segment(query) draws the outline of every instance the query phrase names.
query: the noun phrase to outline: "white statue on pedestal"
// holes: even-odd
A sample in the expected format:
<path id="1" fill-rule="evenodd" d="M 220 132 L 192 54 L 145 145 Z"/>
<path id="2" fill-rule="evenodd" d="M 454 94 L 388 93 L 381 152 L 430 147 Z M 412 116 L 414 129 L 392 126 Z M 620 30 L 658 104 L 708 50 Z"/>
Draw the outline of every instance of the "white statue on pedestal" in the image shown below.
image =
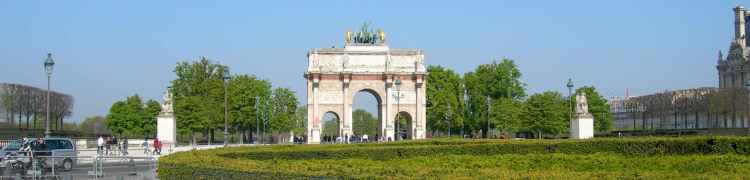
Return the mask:
<path id="1" fill-rule="evenodd" d="M 161 111 L 157 117 L 157 138 L 165 145 L 169 151 L 173 148 L 176 142 L 176 123 L 173 109 L 173 105 L 172 94 L 168 88 L 164 95 L 163 99 L 164 101 L 161 106 Z"/>
<path id="2" fill-rule="evenodd" d="M 587 101 L 585 92 L 580 94 L 576 96 L 576 100 L 577 104 L 576 107 L 576 114 L 589 114 L 588 109 Z"/>
<path id="3" fill-rule="evenodd" d="M 581 93 L 576 96 L 576 105 L 575 114 L 573 118 L 570 123 L 570 139 L 588 139 L 594 137 L 594 117 L 588 111 L 588 106 L 586 97 L 585 93 Z"/>
<path id="4" fill-rule="evenodd" d="M 164 94 L 163 99 L 164 101 L 162 105 L 161 106 L 161 114 L 171 114 L 174 112 L 173 109 L 172 95 L 169 89 L 167 89 L 167 90 Z"/>

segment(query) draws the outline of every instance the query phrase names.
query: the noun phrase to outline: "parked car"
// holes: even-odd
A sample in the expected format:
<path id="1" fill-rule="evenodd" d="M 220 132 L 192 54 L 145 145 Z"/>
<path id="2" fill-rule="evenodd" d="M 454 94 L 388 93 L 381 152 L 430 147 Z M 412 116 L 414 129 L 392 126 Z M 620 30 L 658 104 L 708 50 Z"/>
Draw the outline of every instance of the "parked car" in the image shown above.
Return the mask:
<path id="1" fill-rule="evenodd" d="M 2 148 L 4 150 L 0 153 L 8 163 L 2 161 L 2 167 L 7 168 L 14 164 L 21 162 L 22 165 L 12 167 L 23 168 L 27 168 L 30 164 L 31 160 L 25 161 L 24 157 L 29 157 L 32 155 L 27 152 L 33 152 L 34 160 L 38 160 L 43 161 L 42 168 L 50 168 L 54 165 L 55 168 L 61 168 L 61 170 L 67 171 L 71 170 L 77 164 L 77 152 L 72 140 L 68 138 L 44 138 L 44 145 L 37 144 L 37 138 L 29 138 L 27 146 L 31 149 L 19 150 L 23 146 L 21 142 L 16 143 L 12 143 L 7 146 Z M 14 160 L 20 160 L 18 161 L 12 161 Z"/>
<path id="2" fill-rule="evenodd" d="M 68 171 L 72 169 L 75 164 L 76 166 L 77 160 L 77 153 L 76 149 L 72 140 L 68 138 L 45 138 L 44 140 L 47 147 L 47 150 L 51 152 L 50 156 L 51 156 L 55 159 L 47 159 L 46 162 L 47 164 L 51 164 L 54 162 L 55 167 L 61 167 L 63 170 Z"/>
<path id="3" fill-rule="evenodd" d="M 7 145 L 1 148 L 0 149 L 0 157 L 3 157 L 7 155 L 15 155 L 17 154 L 19 149 L 20 149 L 21 143 L 17 141 L 14 141 L 7 144 Z M 2 158 L 0 158 L 0 161 L 2 161 Z"/>

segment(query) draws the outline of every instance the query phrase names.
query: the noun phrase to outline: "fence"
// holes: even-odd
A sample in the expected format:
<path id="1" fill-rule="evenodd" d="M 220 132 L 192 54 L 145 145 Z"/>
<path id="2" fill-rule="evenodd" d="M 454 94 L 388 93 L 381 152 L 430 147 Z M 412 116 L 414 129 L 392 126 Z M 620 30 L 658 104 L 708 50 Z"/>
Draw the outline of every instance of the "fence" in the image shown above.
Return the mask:
<path id="1" fill-rule="evenodd" d="M 5 158 L 0 163 L 0 180 L 9 179 L 98 179 L 102 178 L 111 179 L 148 179 L 156 179 L 156 159 L 152 154 L 148 154 L 133 153 L 139 155 L 126 155 L 120 151 L 120 152 L 107 155 L 102 151 L 94 150 L 77 150 L 76 155 L 60 156 L 49 155 L 45 156 L 36 153 L 45 153 L 40 151 L 34 153 L 30 153 L 32 157 L 24 156 L 15 156 L 12 158 Z M 30 159 L 20 163 L 25 164 L 25 168 L 12 167 L 11 163 L 24 158 Z M 138 152 L 135 148 L 127 151 Z M 70 162 L 71 167 L 65 165 Z"/>

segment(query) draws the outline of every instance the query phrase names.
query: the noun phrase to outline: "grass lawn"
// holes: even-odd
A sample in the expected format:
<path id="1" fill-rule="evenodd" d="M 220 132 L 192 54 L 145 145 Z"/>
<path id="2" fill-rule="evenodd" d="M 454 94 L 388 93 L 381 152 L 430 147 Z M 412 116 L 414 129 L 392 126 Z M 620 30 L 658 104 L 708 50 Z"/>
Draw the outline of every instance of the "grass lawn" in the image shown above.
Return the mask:
<path id="1" fill-rule="evenodd" d="M 377 144 L 335 145 L 280 145 L 260 147 L 239 147 L 177 153 L 159 159 L 159 176 L 163 179 L 198 178 L 212 179 L 216 178 L 245 179 L 250 177 L 282 179 L 307 178 L 382 179 L 465 179 L 488 178 L 550 178 L 554 179 L 633 178 L 659 179 L 663 178 L 728 179 L 740 179 L 750 177 L 750 138 L 740 137 L 691 137 L 665 138 L 602 138 L 591 140 L 485 140 L 439 139 Z"/>

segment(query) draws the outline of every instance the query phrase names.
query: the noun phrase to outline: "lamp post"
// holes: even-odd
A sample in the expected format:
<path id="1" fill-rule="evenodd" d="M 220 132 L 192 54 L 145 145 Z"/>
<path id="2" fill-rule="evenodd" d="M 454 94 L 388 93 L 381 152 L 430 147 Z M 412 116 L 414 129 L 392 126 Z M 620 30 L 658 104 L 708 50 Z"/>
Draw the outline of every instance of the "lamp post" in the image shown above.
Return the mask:
<path id="1" fill-rule="evenodd" d="M 486 96 L 487 106 L 487 123 L 486 121 L 487 132 L 485 132 L 486 136 L 486 138 L 489 138 L 490 136 L 489 132 L 490 128 L 490 117 L 491 103 L 491 99 L 489 95 Z"/>
<path id="2" fill-rule="evenodd" d="M 451 106 L 449 102 L 447 105 L 447 111 L 448 109 L 446 116 L 446 122 L 448 125 L 448 137 L 451 137 L 451 127 L 452 123 L 450 122 L 452 122 L 451 113 Z"/>
<path id="3" fill-rule="evenodd" d="M 471 114 L 471 112 L 469 108 L 468 99 L 468 92 L 466 88 L 464 83 L 461 84 L 463 91 L 464 105 L 464 110 L 466 110 L 462 113 L 466 113 L 464 117 L 466 117 L 464 120 L 468 119 L 468 117 L 472 117 Z M 461 132 L 461 138 L 465 138 L 465 134 L 464 130 L 466 125 L 465 126 L 465 122 L 462 123 Z"/>
<path id="4" fill-rule="evenodd" d="M 44 67 L 47 75 L 47 83 L 46 102 L 46 106 L 45 127 L 45 137 L 49 137 L 51 136 L 50 125 L 50 82 L 53 68 L 54 64 L 55 64 L 51 53 L 48 53 L 46 59 L 44 63 Z"/>
<path id="5" fill-rule="evenodd" d="M 748 89 L 748 100 L 746 104 L 747 104 L 748 108 L 747 116 L 746 117 L 750 118 L 750 80 L 747 80 L 744 85 L 745 85 L 746 89 L 747 91 Z"/>
<path id="6" fill-rule="evenodd" d="M 573 105 L 572 89 L 574 86 L 574 85 L 571 78 L 569 78 L 567 83 L 566 86 L 568 88 L 569 92 L 569 121 L 573 119 Z"/>
<path id="7" fill-rule="evenodd" d="M 225 112 L 224 121 L 225 119 L 224 126 L 224 145 L 225 147 L 228 146 L 228 138 L 229 134 L 228 129 L 228 100 L 227 91 L 228 81 L 230 78 L 229 71 L 229 67 L 227 66 L 228 67 L 224 67 L 223 75 L 224 85 L 224 100 Z"/>
<path id="8" fill-rule="evenodd" d="M 256 127 L 256 136 L 255 143 L 257 146 L 259 138 L 258 137 L 260 134 L 259 116 L 258 107 L 259 102 L 259 98 L 257 95 L 255 98 L 255 107 Z"/>
<path id="9" fill-rule="evenodd" d="M 401 97 L 400 88 L 401 82 L 400 78 L 398 79 L 396 79 L 395 83 L 397 91 L 397 100 L 396 98 L 397 104 L 397 113 L 395 121 L 397 122 L 395 124 L 396 128 L 396 133 L 398 136 L 394 139 L 399 140 L 400 140 L 401 136 L 400 127 L 400 101 Z"/>

